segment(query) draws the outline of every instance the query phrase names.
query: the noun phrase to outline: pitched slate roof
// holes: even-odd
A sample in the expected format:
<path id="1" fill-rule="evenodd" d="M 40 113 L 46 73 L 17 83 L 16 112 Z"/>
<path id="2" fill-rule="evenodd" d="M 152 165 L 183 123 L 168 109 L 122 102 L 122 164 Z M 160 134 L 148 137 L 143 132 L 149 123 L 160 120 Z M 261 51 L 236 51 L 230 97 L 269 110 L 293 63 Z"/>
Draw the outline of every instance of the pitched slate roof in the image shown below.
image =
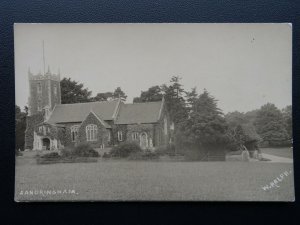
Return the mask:
<path id="1" fill-rule="evenodd" d="M 111 126 L 101 119 L 97 114 L 92 111 L 91 110 L 90 114 L 93 114 L 100 123 L 106 128 L 111 128 Z"/>
<path id="2" fill-rule="evenodd" d="M 113 118 L 114 113 L 119 103 L 119 100 L 115 100 L 111 101 L 95 102 L 84 103 L 66 104 L 62 104 L 56 105 L 50 117 L 47 121 L 48 123 L 52 124 L 59 123 L 78 122 L 82 122 L 91 111 L 92 111 L 97 115 L 103 120 L 112 120 Z"/>
<path id="3" fill-rule="evenodd" d="M 136 103 L 130 104 L 121 104 L 117 118 L 115 122 L 115 124 L 128 124 L 149 123 L 153 123 L 157 122 L 159 118 L 162 105 L 162 101 L 157 101 L 159 102 Z"/>

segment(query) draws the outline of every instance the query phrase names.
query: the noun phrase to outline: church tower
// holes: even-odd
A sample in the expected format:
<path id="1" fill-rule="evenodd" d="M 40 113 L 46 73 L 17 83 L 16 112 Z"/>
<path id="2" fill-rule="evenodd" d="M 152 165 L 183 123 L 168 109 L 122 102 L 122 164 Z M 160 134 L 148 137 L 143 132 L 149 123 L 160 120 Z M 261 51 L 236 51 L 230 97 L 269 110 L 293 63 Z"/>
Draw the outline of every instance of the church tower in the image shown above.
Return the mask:
<path id="1" fill-rule="evenodd" d="M 49 113 L 51 112 L 56 104 L 61 104 L 61 99 L 60 78 L 60 74 L 54 74 L 50 72 L 50 68 L 48 66 L 48 71 L 43 75 L 40 73 L 33 75 L 30 70 L 28 71 L 29 87 L 30 92 L 28 101 L 29 109 L 29 116 L 37 114 L 41 112 L 45 112 L 45 117 L 47 118 Z"/>
<path id="2" fill-rule="evenodd" d="M 60 74 L 54 74 L 50 72 L 50 68 L 48 66 L 48 70 L 43 76 L 41 73 L 35 74 L 37 75 L 32 74 L 30 70 L 28 71 L 29 89 L 30 90 L 28 102 L 29 109 L 29 113 L 27 117 L 26 123 L 25 138 L 25 149 L 33 149 L 34 135 L 34 129 L 36 125 L 48 119 L 52 111 L 56 104 L 61 104 Z"/>

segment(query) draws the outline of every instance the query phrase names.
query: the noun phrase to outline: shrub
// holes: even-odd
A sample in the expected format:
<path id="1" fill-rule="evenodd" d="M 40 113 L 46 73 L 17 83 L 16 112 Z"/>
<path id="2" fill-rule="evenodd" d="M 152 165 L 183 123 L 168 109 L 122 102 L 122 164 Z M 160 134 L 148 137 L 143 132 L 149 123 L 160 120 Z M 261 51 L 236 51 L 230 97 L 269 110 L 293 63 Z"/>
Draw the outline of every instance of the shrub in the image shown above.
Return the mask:
<path id="1" fill-rule="evenodd" d="M 158 147 L 156 150 L 156 151 L 159 155 L 163 155 L 174 156 L 175 154 L 175 145 L 173 144 L 169 144 L 166 146 Z"/>
<path id="2" fill-rule="evenodd" d="M 155 152 L 152 152 L 148 151 L 144 152 L 140 151 L 141 152 L 135 152 L 130 154 L 128 158 L 128 159 L 133 160 L 150 160 L 159 159 L 159 153 Z"/>
<path id="3" fill-rule="evenodd" d="M 84 157 L 99 157 L 99 153 L 95 150 L 87 143 L 80 143 L 82 144 L 78 144 L 75 148 L 67 147 L 61 150 L 61 155 L 63 158 L 67 158 Z"/>
<path id="4" fill-rule="evenodd" d="M 104 155 L 103 153 L 102 158 L 110 158 L 110 154 L 106 152 L 104 152 Z"/>
<path id="5" fill-rule="evenodd" d="M 72 156 L 81 157 L 99 157 L 99 153 L 94 149 L 89 145 L 91 144 L 85 143 L 81 143 L 79 144 L 74 148 L 72 152 Z"/>
<path id="6" fill-rule="evenodd" d="M 73 155 L 73 149 L 69 147 L 64 147 L 66 148 L 61 149 L 61 155 L 63 158 L 70 157 Z"/>
<path id="7" fill-rule="evenodd" d="M 39 156 L 40 158 L 47 159 L 59 159 L 62 157 L 57 153 L 59 152 L 50 152 L 52 153 L 47 153 L 43 155 Z"/>
<path id="8" fill-rule="evenodd" d="M 113 157 L 118 157 L 125 158 L 129 156 L 129 155 L 133 153 L 140 152 L 142 151 L 140 147 L 137 143 L 133 142 L 123 142 L 117 146 L 113 147 L 110 152 L 110 156 Z"/>

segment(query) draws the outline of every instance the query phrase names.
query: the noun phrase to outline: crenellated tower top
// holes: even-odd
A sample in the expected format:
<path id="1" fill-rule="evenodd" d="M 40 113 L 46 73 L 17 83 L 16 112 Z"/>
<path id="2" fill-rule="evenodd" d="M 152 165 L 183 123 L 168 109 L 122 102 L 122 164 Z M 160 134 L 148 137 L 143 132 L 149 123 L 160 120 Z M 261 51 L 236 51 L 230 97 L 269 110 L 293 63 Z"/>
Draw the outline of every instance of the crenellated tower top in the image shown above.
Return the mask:
<path id="1" fill-rule="evenodd" d="M 58 74 L 51 73 L 49 66 L 47 71 L 44 75 L 40 72 L 36 74 L 33 74 L 29 67 L 28 72 L 28 77 L 30 90 L 30 94 L 28 103 L 29 107 L 29 115 L 33 115 L 38 113 L 44 111 L 46 115 L 51 112 L 56 104 L 61 104 L 60 76 L 60 72 L 56 73 Z"/>

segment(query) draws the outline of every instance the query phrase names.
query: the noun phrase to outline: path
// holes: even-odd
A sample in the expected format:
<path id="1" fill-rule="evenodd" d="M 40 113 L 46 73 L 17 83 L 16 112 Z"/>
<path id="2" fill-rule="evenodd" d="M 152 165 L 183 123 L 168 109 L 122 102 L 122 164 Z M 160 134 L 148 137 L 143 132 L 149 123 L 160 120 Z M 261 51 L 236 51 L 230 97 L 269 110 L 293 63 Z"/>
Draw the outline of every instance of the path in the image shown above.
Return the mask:
<path id="1" fill-rule="evenodd" d="M 264 153 L 262 153 L 263 158 L 266 158 L 271 160 L 272 161 L 267 161 L 265 162 L 276 163 L 293 163 L 293 159 L 291 159 L 289 158 L 276 156 Z"/>

